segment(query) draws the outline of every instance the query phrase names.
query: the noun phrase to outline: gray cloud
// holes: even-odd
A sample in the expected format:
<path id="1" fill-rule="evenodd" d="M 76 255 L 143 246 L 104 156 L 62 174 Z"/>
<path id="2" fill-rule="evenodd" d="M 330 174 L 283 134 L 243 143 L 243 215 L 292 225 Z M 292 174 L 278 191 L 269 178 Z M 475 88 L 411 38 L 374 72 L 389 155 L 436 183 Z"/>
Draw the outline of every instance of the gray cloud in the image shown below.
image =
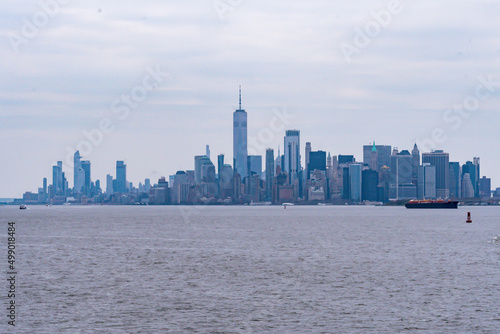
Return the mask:
<path id="1" fill-rule="evenodd" d="M 249 113 L 249 133 L 256 135 L 269 119 L 274 106 L 284 106 L 297 117 L 290 126 L 302 129 L 303 141 L 313 141 L 313 147 L 344 154 L 352 153 L 361 159 L 361 145 L 374 141 L 410 149 L 414 140 L 429 135 L 434 128 L 442 126 L 443 112 L 474 92 L 479 77 L 491 75 L 499 81 L 500 42 L 497 15 L 500 4 L 494 1 L 400 1 L 404 8 L 348 65 L 339 47 L 342 42 L 353 43 L 356 27 L 363 28 L 372 18 L 370 12 L 385 9 L 389 1 L 359 1 L 347 3 L 340 1 L 243 1 L 220 20 L 210 0 L 185 2 L 146 1 L 140 4 L 130 1 L 71 1 L 16 53 L 7 38 L 12 33 L 22 34 L 23 16 L 29 20 L 41 9 L 35 1 L 8 2 L 0 4 L 0 130 L 0 166 L 0 197 L 15 196 L 41 185 L 41 177 L 51 177 L 51 165 L 65 157 L 65 147 L 82 139 L 81 131 L 97 126 L 103 117 L 113 117 L 112 102 L 141 82 L 147 66 L 160 66 L 171 74 L 125 121 L 116 123 L 116 130 L 88 157 L 93 163 L 93 177 L 103 181 L 107 173 L 114 174 L 114 160 L 127 159 L 129 179 L 136 183 L 144 177 L 174 174 L 177 169 L 193 169 L 193 155 L 203 153 L 205 144 L 211 144 L 213 154 L 224 153 L 231 159 L 232 143 L 231 114 L 237 103 L 237 86 L 243 84 L 243 104 Z M 498 121 L 499 92 L 480 105 L 459 131 L 446 131 L 449 138 L 441 147 L 451 153 L 451 160 L 464 162 L 476 154 L 482 157 L 482 172 L 498 181 L 498 130 L 493 127 Z M 276 149 L 282 138 L 273 143 Z"/>

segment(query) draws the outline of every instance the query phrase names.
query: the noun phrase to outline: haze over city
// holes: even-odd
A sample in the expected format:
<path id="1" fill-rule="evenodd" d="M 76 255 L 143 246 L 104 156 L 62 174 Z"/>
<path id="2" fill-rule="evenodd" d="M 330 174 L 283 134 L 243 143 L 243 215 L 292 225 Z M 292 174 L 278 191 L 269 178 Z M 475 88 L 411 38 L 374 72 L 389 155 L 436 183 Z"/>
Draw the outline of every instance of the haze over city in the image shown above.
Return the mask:
<path id="1" fill-rule="evenodd" d="M 92 161 L 92 178 L 104 182 L 106 174 L 113 173 L 117 159 L 127 163 L 127 179 L 135 184 L 149 177 L 153 181 L 181 170 L 194 170 L 193 156 L 205 154 L 205 145 L 209 144 L 214 156 L 224 152 L 227 161 L 232 161 L 232 114 L 238 107 L 238 85 L 243 87 L 243 108 L 248 112 L 248 136 L 257 138 L 263 129 L 267 129 L 278 111 L 294 116 L 284 128 L 301 130 L 301 153 L 304 154 L 305 142 L 312 142 L 314 149 L 339 154 L 353 154 L 359 162 L 363 160 L 362 146 L 374 142 L 410 151 L 416 141 L 450 153 L 450 161 L 464 162 L 481 157 L 481 174 L 492 178 L 492 188 L 499 186 L 500 145 L 498 137 L 500 77 L 499 69 L 498 3 L 489 1 L 475 2 L 462 1 L 422 2 L 358 1 L 354 4 L 335 1 L 284 2 L 242 1 L 228 8 L 227 2 L 209 1 L 169 4 L 158 1 L 145 1 L 139 9 L 133 2 L 102 4 L 95 1 L 60 1 L 48 9 L 35 2 L 1 4 L 0 27 L 2 56 L 0 86 L 0 197 L 20 197 L 24 191 L 40 188 L 43 177 L 50 177 L 52 165 L 72 154 L 86 137 L 82 132 L 100 128 L 103 119 L 109 119 L 114 127 L 84 158 Z M 284 131 L 276 132 L 265 146 L 277 150 L 283 147 Z M 122 96 L 142 93 L 140 97 L 127 104 Z M 69 180 L 73 180 L 72 165 L 64 168 Z M 253 154 L 266 155 L 264 147 Z M 424 145 L 419 145 L 421 152 L 429 152 Z M 348 56 L 346 50 L 358 50 Z"/>

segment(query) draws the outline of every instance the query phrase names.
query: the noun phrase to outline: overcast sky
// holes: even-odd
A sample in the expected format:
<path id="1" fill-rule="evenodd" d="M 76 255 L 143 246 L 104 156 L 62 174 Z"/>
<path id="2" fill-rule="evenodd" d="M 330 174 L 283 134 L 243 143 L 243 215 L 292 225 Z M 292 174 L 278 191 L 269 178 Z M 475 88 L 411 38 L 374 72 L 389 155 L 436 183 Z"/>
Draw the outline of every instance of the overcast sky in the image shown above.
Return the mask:
<path id="1" fill-rule="evenodd" d="M 126 160 L 128 180 L 135 184 L 149 177 L 154 182 L 179 170 L 194 169 L 194 155 L 205 154 L 205 144 L 211 145 L 212 159 L 221 152 L 232 162 L 232 114 L 238 103 L 238 85 L 243 86 L 243 107 L 248 113 L 249 135 L 257 139 L 257 154 L 264 154 L 264 146 L 283 147 L 283 127 L 301 130 L 302 152 L 306 141 L 311 141 L 313 149 L 339 154 L 353 154 L 362 161 L 362 145 L 373 142 L 411 150 L 415 141 L 433 147 L 450 152 L 450 160 L 464 163 L 476 156 L 481 157 L 481 173 L 493 179 L 493 186 L 500 186 L 500 37 L 499 2 L 483 0 L 469 1 L 356 1 L 316 0 L 303 1 L 263 0 L 121 1 L 79 1 L 62 0 L 44 10 L 38 1 L 2 1 L 0 5 L 0 197 L 20 197 L 25 190 L 36 191 L 46 176 L 51 184 L 52 165 L 62 159 L 71 188 L 73 184 L 72 166 L 65 162 L 69 151 L 81 145 L 82 156 L 92 162 L 92 178 L 101 180 L 104 187 L 106 173 L 115 176 L 115 160 Z M 100 127 L 109 132 L 95 137 L 90 149 L 83 144 L 86 139 L 82 131 L 91 131 Z M 284 112 L 291 115 L 285 121 L 273 119 Z M 123 95 L 135 95 L 130 102 L 120 101 Z"/>

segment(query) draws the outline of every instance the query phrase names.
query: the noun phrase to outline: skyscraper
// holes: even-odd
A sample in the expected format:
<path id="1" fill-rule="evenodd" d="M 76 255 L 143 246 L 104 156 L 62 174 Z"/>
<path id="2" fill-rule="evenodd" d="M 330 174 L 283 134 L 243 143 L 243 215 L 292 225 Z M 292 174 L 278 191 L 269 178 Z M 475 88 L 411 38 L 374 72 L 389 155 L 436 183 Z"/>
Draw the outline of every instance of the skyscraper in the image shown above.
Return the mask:
<path id="1" fill-rule="evenodd" d="M 434 166 L 436 166 L 436 196 L 440 198 L 450 198 L 449 189 L 449 154 L 441 150 L 436 150 L 436 151 L 422 154 L 422 163 L 429 163 Z"/>
<path id="2" fill-rule="evenodd" d="M 53 166 L 52 184 L 54 188 L 54 195 L 57 196 L 61 196 L 65 194 L 63 194 L 64 184 L 64 179 L 62 169 L 62 161 L 57 161 L 57 165 Z"/>
<path id="3" fill-rule="evenodd" d="M 82 193 L 83 189 L 85 185 L 85 173 L 83 169 L 82 168 L 81 157 L 79 151 L 74 152 L 74 175 L 73 192 L 76 194 Z"/>
<path id="4" fill-rule="evenodd" d="M 354 202 L 360 202 L 362 197 L 362 165 L 360 164 L 353 164 L 349 165 L 349 180 L 350 196 L 350 200 Z"/>
<path id="5" fill-rule="evenodd" d="M 83 191 L 86 196 L 90 196 L 91 184 L 91 165 L 90 161 L 84 160 L 86 161 L 81 161 L 81 169 L 83 170 L 84 178 L 84 191 Z"/>
<path id="6" fill-rule="evenodd" d="M 300 149 L 300 130 L 286 130 L 286 136 L 284 140 L 285 153 L 284 156 L 284 172 L 288 173 L 289 177 L 289 183 L 292 184 L 298 179 L 298 174 L 301 168 Z"/>
<path id="7" fill-rule="evenodd" d="M 306 142 L 305 155 L 305 165 L 306 179 L 309 179 L 310 177 L 309 165 L 310 159 L 310 155 L 312 148 L 312 146 L 310 142 Z"/>
<path id="8" fill-rule="evenodd" d="M 375 143 L 374 141 L 372 149 L 370 153 L 370 161 L 369 165 L 370 169 L 375 170 L 373 171 L 378 171 L 378 154 Z"/>
<path id="9" fill-rule="evenodd" d="M 218 165 L 217 166 L 217 182 L 219 194 L 221 194 L 221 177 L 222 171 L 224 164 L 224 154 L 219 154 L 217 158 Z"/>
<path id="10" fill-rule="evenodd" d="M 240 86 L 239 101 L 239 109 L 234 112 L 233 117 L 233 146 L 234 172 L 239 173 L 242 179 L 248 176 L 247 163 L 248 152 L 247 145 L 247 115 L 246 111 L 242 109 L 241 104 L 241 88 Z"/>
<path id="11" fill-rule="evenodd" d="M 262 176 L 262 156 L 258 155 L 249 155 L 247 159 L 248 159 L 248 169 L 249 175 L 255 174 L 259 176 L 260 179 Z"/>
<path id="12" fill-rule="evenodd" d="M 384 166 L 390 167 L 391 151 L 392 150 L 391 146 L 383 145 L 377 145 L 376 146 L 374 142 L 372 145 L 363 145 L 363 163 L 369 166 L 371 163 L 373 147 L 375 147 L 376 153 L 377 166 L 376 170 L 379 171 Z"/>
<path id="13" fill-rule="evenodd" d="M 124 162 L 125 161 L 117 161 L 116 164 L 116 187 L 115 192 L 122 193 L 126 193 L 126 187 L 127 189 L 126 182 L 126 166 Z"/>
<path id="14" fill-rule="evenodd" d="M 470 181 L 472 186 L 474 195 L 471 197 L 479 197 L 479 174 L 480 176 L 479 167 L 479 158 L 474 158 L 474 162 L 468 161 L 462 167 L 462 179 L 465 174 L 469 174 Z"/>
<path id="15" fill-rule="evenodd" d="M 312 151 L 310 152 L 309 153 L 309 158 L 308 169 L 309 173 L 313 172 L 314 170 L 318 170 L 326 172 L 326 162 L 327 158 L 326 153 L 325 151 Z M 309 174 L 308 179 L 310 176 Z"/>
<path id="16" fill-rule="evenodd" d="M 106 194 L 109 196 L 113 194 L 114 193 L 113 184 L 113 177 L 109 174 L 107 174 L 106 179 Z"/>
<path id="17" fill-rule="evenodd" d="M 272 198 L 272 191 L 275 172 L 274 150 L 270 148 L 266 150 L 266 200 L 271 202 Z"/>
<path id="18" fill-rule="evenodd" d="M 204 182 L 203 179 L 203 166 L 206 165 L 213 166 L 213 164 L 209 158 L 205 155 L 201 156 L 195 156 L 195 182 L 197 183 Z"/>
<path id="19" fill-rule="evenodd" d="M 460 163 L 458 162 L 450 162 L 449 165 L 449 176 L 450 198 L 454 198 L 456 199 L 461 197 L 461 191 L 460 187 L 461 181 Z"/>
<path id="20" fill-rule="evenodd" d="M 412 183 L 416 185 L 418 181 L 418 169 L 420 165 L 420 152 L 418 148 L 416 142 L 412 151 L 413 162 L 412 165 Z"/>
<path id="21" fill-rule="evenodd" d="M 473 159 L 473 163 L 476 167 L 476 173 L 475 177 L 476 177 L 475 195 L 476 197 L 480 197 L 479 185 L 480 177 L 481 179 L 480 168 L 480 158 L 478 157 L 474 157 Z"/>
<path id="22" fill-rule="evenodd" d="M 417 194 L 417 186 L 413 182 L 412 176 L 413 170 L 413 157 L 408 150 L 403 150 L 400 152 L 395 149 L 391 158 L 391 181 L 389 193 L 389 198 L 394 199 L 409 199 L 416 198 Z"/>
<path id="23" fill-rule="evenodd" d="M 370 201 L 374 202 L 378 200 L 377 191 L 379 176 L 377 171 L 372 169 L 362 170 L 362 200 Z"/>
<path id="24" fill-rule="evenodd" d="M 431 165 L 428 163 L 423 163 L 423 165 L 418 167 L 418 191 L 417 189 L 418 198 L 423 199 L 429 199 L 436 198 L 436 167 Z"/>
<path id="25" fill-rule="evenodd" d="M 487 176 L 483 176 L 480 180 L 479 178 L 479 196 L 482 198 L 490 198 L 491 196 L 491 179 L 486 177 Z"/>

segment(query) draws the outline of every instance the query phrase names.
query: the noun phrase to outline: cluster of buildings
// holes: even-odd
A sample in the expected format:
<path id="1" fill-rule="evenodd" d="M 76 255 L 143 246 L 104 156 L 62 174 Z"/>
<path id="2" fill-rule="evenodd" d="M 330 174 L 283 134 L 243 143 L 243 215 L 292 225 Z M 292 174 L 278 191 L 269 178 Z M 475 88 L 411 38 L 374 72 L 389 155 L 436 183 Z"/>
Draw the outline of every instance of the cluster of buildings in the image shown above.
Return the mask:
<path id="1" fill-rule="evenodd" d="M 241 94 L 240 90 L 240 105 L 233 115 L 233 161 L 229 164 L 222 153 L 212 160 L 208 144 L 205 154 L 194 157 L 194 170 L 179 171 L 167 179 L 163 176 L 154 185 L 149 178 L 136 187 L 127 181 L 126 164 L 117 160 L 115 177 L 107 174 L 105 190 L 99 180 L 92 181 L 90 161 L 82 159 L 78 151 L 74 153 L 73 188 L 69 187 L 60 161 L 53 167 L 52 184 L 47 185 L 47 178 L 43 178 L 43 187 L 36 193 L 26 192 L 21 202 L 46 204 L 80 203 L 172 205 L 193 204 L 231 204 L 262 203 L 271 204 L 294 203 L 313 204 L 326 202 L 335 204 L 384 203 L 401 200 L 446 198 L 469 200 L 500 198 L 500 188 L 492 192 L 490 179 L 480 174 L 480 158 L 474 158 L 464 164 L 451 161 L 448 153 L 438 150 L 421 154 L 416 144 L 411 151 L 388 146 L 372 144 L 363 146 L 363 161 L 356 161 L 354 155 L 333 155 L 321 150 L 314 151 L 310 141 L 305 144 L 304 161 L 302 165 L 300 130 L 286 130 L 284 138 L 283 154 L 271 148 L 267 149 L 264 156 L 248 154 L 247 139 L 247 112 L 241 108 Z"/>

